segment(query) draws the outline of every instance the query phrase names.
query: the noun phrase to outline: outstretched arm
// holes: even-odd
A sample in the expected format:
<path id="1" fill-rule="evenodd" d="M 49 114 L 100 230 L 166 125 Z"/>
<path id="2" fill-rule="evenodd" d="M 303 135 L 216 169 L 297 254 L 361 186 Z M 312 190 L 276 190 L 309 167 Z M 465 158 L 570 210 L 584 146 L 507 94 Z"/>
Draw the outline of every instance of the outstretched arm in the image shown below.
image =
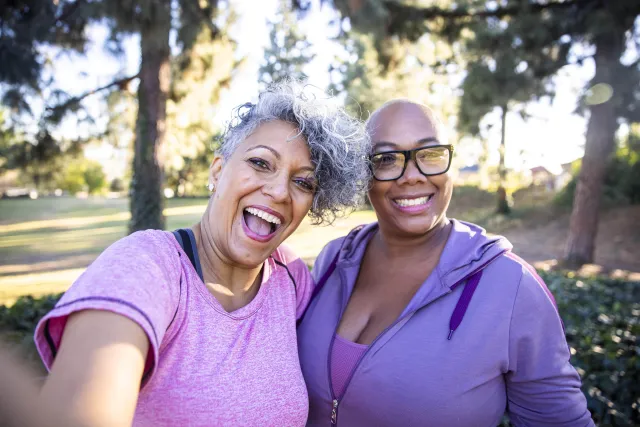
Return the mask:
<path id="1" fill-rule="evenodd" d="M 149 346 L 148 339 L 140 326 L 126 317 L 107 311 L 88 310 L 72 314 L 67 322 L 59 351 L 41 394 L 42 400 L 50 407 L 59 409 L 84 425 L 95 427 L 102 426 L 130 426 L 134 415 L 141 381 Z"/>

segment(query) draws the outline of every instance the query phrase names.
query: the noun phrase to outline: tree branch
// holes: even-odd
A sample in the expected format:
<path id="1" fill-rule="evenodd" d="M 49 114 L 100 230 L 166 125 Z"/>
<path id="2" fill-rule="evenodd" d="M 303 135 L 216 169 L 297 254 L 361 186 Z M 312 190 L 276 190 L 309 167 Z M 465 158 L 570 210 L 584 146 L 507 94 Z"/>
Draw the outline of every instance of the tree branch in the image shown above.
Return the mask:
<path id="1" fill-rule="evenodd" d="M 430 7 L 424 8 L 400 4 L 395 1 L 390 0 L 386 0 L 382 3 L 392 16 L 396 13 L 420 19 L 424 19 L 443 18 L 447 19 L 480 18 L 495 17 L 499 18 L 514 15 L 525 12 L 528 13 L 537 13 L 545 10 L 558 9 L 566 9 L 574 7 L 580 7 L 594 2 L 594 0 L 569 0 L 545 3 L 529 3 L 522 6 L 513 6 L 497 8 L 492 10 L 460 8 L 448 10 L 437 7 Z"/>
<path id="2" fill-rule="evenodd" d="M 63 10 L 61 14 L 56 18 L 55 22 L 57 23 L 65 21 L 68 18 L 76 11 L 81 4 L 85 3 L 85 0 L 77 0 L 76 2 L 70 5 L 67 5 L 66 10 Z"/>
<path id="3" fill-rule="evenodd" d="M 215 25 L 211 19 L 211 17 L 207 15 L 206 11 L 200 7 L 198 0 L 188 0 L 186 4 L 189 4 L 192 10 L 196 12 L 207 26 L 211 32 L 212 38 L 216 38 L 220 33 L 220 31 Z"/>
<path id="4" fill-rule="evenodd" d="M 47 107 L 46 111 L 53 112 L 63 110 L 73 105 L 78 103 L 87 97 L 97 93 L 115 86 L 123 87 L 133 80 L 139 77 L 139 74 L 127 77 L 116 80 L 106 85 L 86 92 L 80 95 L 73 97 L 66 101 L 61 104 L 51 107 Z"/>

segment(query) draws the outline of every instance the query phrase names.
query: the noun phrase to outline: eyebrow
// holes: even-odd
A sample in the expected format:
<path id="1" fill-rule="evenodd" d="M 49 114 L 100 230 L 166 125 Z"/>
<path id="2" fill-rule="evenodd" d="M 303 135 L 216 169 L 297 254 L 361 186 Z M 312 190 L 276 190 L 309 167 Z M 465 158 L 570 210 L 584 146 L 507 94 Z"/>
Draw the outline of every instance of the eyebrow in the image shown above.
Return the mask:
<path id="1" fill-rule="evenodd" d="M 375 143 L 373 147 L 375 149 L 373 150 L 383 147 L 388 147 L 394 149 L 398 149 L 398 144 L 392 142 L 384 141 L 380 141 Z M 416 141 L 415 145 L 418 146 L 427 143 L 434 142 L 438 143 L 439 142 L 438 138 L 434 137 L 426 137 L 428 138 L 423 138 L 417 141 Z"/>
<path id="2" fill-rule="evenodd" d="M 280 160 L 281 156 L 279 152 L 271 147 L 263 145 L 257 145 L 247 149 L 246 152 L 247 152 L 260 148 L 266 149 L 272 152 L 277 159 Z M 312 166 L 304 166 L 300 168 L 299 167 L 299 171 L 306 171 L 315 172 L 315 168 Z"/>
<path id="3" fill-rule="evenodd" d="M 281 157 L 280 153 L 271 147 L 263 145 L 256 145 L 252 147 L 247 149 L 246 152 L 247 152 L 260 148 L 266 149 L 272 152 L 277 159 L 280 159 Z"/>

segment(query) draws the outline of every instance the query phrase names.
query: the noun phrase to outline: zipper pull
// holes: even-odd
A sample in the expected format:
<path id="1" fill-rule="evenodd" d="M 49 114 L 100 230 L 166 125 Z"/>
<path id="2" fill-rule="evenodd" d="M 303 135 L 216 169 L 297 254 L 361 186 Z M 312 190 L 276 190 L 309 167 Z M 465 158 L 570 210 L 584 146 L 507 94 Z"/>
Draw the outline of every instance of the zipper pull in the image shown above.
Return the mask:
<path id="1" fill-rule="evenodd" d="M 338 405 L 339 403 L 337 399 L 334 399 L 332 403 L 331 422 L 332 425 L 336 425 L 337 423 L 337 415 Z"/>

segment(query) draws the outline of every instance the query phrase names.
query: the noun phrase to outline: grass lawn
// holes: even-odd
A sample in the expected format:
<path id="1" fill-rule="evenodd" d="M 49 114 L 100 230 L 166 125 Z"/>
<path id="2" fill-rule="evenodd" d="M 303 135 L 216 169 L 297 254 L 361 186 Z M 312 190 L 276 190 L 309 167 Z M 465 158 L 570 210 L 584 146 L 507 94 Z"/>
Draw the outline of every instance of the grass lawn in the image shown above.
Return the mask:
<path id="1" fill-rule="evenodd" d="M 0 304 L 11 304 L 18 296 L 30 294 L 36 296 L 64 291 L 107 246 L 125 236 L 129 213 L 128 199 L 118 199 L 61 197 L 55 198 L 0 200 Z M 509 217 L 494 215 L 495 195 L 473 187 L 457 187 L 454 192 L 447 216 L 476 223 L 494 233 L 503 234 L 514 243 L 516 252 L 531 262 L 553 259 L 561 253 L 568 224 L 568 213 L 558 212 L 550 203 L 550 195 L 546 193 L 523 193 L 516 201 L 516 209 Z M 640 266 L 637 261 L 639 235 L 634 231 L 632 216 L 639 212 L 634 206 L 602 215 L 596 258 L 602 260 L 602 264 L 640 273 Z M 324 245 L 331 240 L 345 234 L 355 226 L 374 221 L 376 217 L 372 211 L 359 211 L 338 220 L 331 226 L 313 226 L 306 219 L 287 242 L 306 262 L 312 262 Z M 206 206 L 206 199 L 169 199 L 166 206 L 167 230 L 191 226 L 199 220 Z"/>
<path id="2" fill-rule="evenodd" d="M 127 199 L 104 199 L 100 198 L 82 199 L 62 197 L 58 198 L 24 199 L 0 199 L 0 304 L 11 304 L 17 297 L 28 294 L 36 296 L 63 291 L 79 276 L 87 265 L 110 244 L 126 235 L 126 229 L 129 216 Z M 356 225 L 373 221 L 375 217 L 372 211 L 362 211 L 338 220 L 331 226 L 312 226 L 306 219 L 287 242 L 304 260 L 311 261 L 328 241 L 345 234 Z M 206 206 L 206 199 L 169 199 L 166 206 L 167 228 L 172 229 L 190 226 L 199 220 Z"/>

